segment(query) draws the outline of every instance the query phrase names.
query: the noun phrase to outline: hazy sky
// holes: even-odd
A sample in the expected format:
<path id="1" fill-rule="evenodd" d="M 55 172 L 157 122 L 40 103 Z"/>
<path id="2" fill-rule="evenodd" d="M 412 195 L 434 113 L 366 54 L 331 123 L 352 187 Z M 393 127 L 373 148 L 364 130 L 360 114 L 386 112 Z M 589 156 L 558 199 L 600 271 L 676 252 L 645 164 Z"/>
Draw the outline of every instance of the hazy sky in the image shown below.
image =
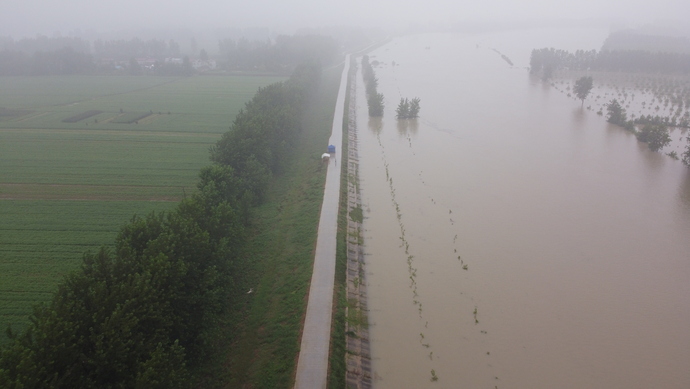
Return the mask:
<path id="1" fill-rule="evenodd" d="M 0 0 L 0 35 L 33 36 L 38 33 L 50 35 L 58 31 L 65 35 L 78 28 L 82 30 L 92 29 L 101 32 L 126 29 L 163 28 L 269 27 L 286 30 L 302 27 L 347 26 L 361 26 L 402 27 L 411 23 L 441 23 L 518 20 L 555 19 L 609 19 L 633 26 L 665 19 L 686 20 L 690 13 L 690 0 L 490 0 L 356 0 L 194 0 Z"/>

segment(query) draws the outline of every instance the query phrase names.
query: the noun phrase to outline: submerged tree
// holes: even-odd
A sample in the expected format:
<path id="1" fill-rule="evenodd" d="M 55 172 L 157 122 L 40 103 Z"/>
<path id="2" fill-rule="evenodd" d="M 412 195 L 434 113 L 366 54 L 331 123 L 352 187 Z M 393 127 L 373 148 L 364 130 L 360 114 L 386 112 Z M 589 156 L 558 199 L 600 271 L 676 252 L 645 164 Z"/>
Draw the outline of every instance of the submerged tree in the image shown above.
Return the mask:
<path id="1" fill-rule="evenodd" d="M 420 98 L 415 98 L 410 101 L 409 99 L 405 98 L 401 98 L 400 102 L 396 110 L 396 115 L 398 119 L 417 118 L 419 113 L 420 107 Z"/>
<path id="2" fill-rule="evenodd" d="M 383 94 L 379 93 L 369 94 L 368 100 L 368 104 L 369 116 L 374 117 L 379 117 L 383 116 L 384 106 L 384 98 Z"/>
<path id="3" fill-rule="evenodd" d="M 624 126 L 627 121 L 627 115 L 625 110 L 616 99 L 612 99 L 607 105 L 607 121 L 613 124 Z"/>
<path id="4" fill-rule="evenodd" d="M 638 140 L 642 142 L 647 143 L 650 150 L 655 152 L 660 150 L 671 142 L 671 138 L 670 137 L 666 126 L 662 125 L 653 125 L 649 124 L 644 126 L 640 132 L 637 135 Z"/>
<path id="5" fill-rule="evenodd" d="M 369 62 L 369 58 L 366 54 L 362 59 L 362 71 L 367 97 L 369 116 L 374 117 L 379 117 L 383 116 L 384 106 L 384 98 L 383 94 L 377 92 L 378 79 L 376 77 L 372 66 Z"/>
<path id="6" fill-rule="evenodd" d="M 407 98 L 401 98 L 398 106 L 396 109 L 396 115 L 397 119 L 406 118 L 409 113 L 409 102 Z"/>
<path id="7" fill-rule="evenodd" d="M 419 114 L 420 106 L 420 99 L 417 97 L 411 100 L 410 104 L 409 117 L 412 118 L 417 118 Z"/>
<path id="8" fill-rule="evenodd" d="M 583 76 L 575 82 L 573 90 L 576 96 L 581 100 L 583 105 L 585 100 L 591 91 L 593 86 L 593 78 L 590 76 Z"/>
<path id="9" fill-rule="evenodd" d="M 682 161 L 686 166 L 690 167 L 690 136 L 688 136 L 687 138 L 686 136 L 687 145 L 685 150 L 683 154 L 682 155 Z"/>

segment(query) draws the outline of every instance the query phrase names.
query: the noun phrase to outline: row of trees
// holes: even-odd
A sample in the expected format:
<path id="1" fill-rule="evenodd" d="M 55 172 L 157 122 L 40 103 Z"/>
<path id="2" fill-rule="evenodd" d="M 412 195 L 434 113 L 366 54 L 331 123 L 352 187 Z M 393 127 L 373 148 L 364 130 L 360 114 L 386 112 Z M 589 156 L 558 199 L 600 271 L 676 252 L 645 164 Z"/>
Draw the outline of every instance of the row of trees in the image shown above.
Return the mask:
<path id="1" fill-rule="evenodd" d="M 242 38 L 237 40 L 227 39 L 219 41 L 219 48 L 220 58 L 222 62 L 221 66 L 228 70 L 255 70 L 277 72 L 292 69 L 299 63 L 304 60 L 316 62 L 325 65 L 330 64 L 336 57 L 338 50 L 338 44 L 330 37 L 315 35 L 297 35 L 293 36 L 279 35 L 273 43 L 269 40 L 261 41 L 252 41 Z"/>
<path id="2" fill-rule="evenodd" d="M 35 40 L 15 41 L 10 39 L 0 40 L 0 76 L 11 75 L 105 74 L 116 73 L 170 75 L 182 75 L 189 72 L 189 67 L 179 66 L 184 64 L 170 62 L 165 59 L 182 57 L 180 46 L 176 41 L 130 39 L 130 40 L 95 40 L 91 51 L 89 42 L 74 38 L 43 38 Z M 333 62 L 337 55 L 339 45 L 330 37 L 315 35 L 285 36 L 277 36 L 275 41 L 252 41 L 242 38 L 238 40 L 225 39 L 219 42 L 221 68 L 233 71 L 256 71 L 279 72 L 289 74 L 300 63 L 306 61 L 327 65 Z M 132 62 L 138 59 L 146 59 L 157 62 L 151 69 L 142 69 Z M 209 56 L 205 50 L 200 50 L 201 61 L 209 61 Z"/>
<path id="3" fill-rule="evenodd" d="M 541 74 L 544 79 L 550 78 L 554 71 L 562 69 L 577 70 L 616 71 L 662 73 L 690 73 L 690 54 L 640 51 L 641 50 L 615 51 L 603 50 L 599 52 L 595 50 L 587 51 L 579 50 L 574 53 L 563 50 L 557 50 L 553 48 L 533 49 L 530 60 L 530 73 L 535 74 Z"/>
<path id="4" fill-rule="evenodd" d="M 643 115 L 635 119 L 634 118 L 634 123 L 644 125 L 649 124 L 658 125 L 662 125 L 670 127 L 690 128 L 690 120 L 686 117 L 682 117 L 677 120 L 676 117 L 671 117 L 655 115 Z"/>
<path id="5" fill-rule="evenodd" d="M 117 71 L 115 64 L 125 64 L 128 74 L 183 75 L 191 75 L 191 66 L 187 57 L 187 64 L 166 62 L 166 58 L 180 57 L 179 44 L 172 40 L 168 42 L 153 39 L 146 41 L 138 39 L 108 41 L 98 40 L 94 42 L 94 49 L 92 54 L 89 42 L 76 38 L 53 38 L 39 37 L 34 39 L 27 39 L 16 41 L 9 39 L 0 41 L 2 49 L 0 53 L 0 76 L 68 75 L 81 74 L 109 74 Z M 136 62 L 136 58 L 149 58 L 157 61 L 155 65 L 146 71 Z"/>
<path id="6" fill-rule="evenodd" d="M 127 60 L 132 57 L 147 57 L 161 59 L 168 57 L 181 57 L 180 44 L 173 40 L 166 41 L 157 39 L 143 40 L 139 38 L 112 40 L 95 40 L 92 46 L 89 41 L 74 37 L 54 37 L 38 36 L 34 38 L 25 38 L 17 40 L 7 37 L 0 37 L 0 52 L 20 52 L 28 55 L 32 55 L 39 52 L 44 53 L 56 52 L 67 48 L 79 53 L 90 54 L 99 59 Z"/>
<path id="7" fill-rule="evenodd" d="M 41 75 L 58 75 L 89 74 L 95 71 L 96 67 L 90 54 L 74 50 L 69 47 L 51 52 L 38 52 L 30 54 L 20 51 L 4 51 L 0 52 L 0 76 L 18 76 Z"/>
<path id="8" fill-rule="evenodd" d="M 163 40 L 154 39 L 146 40 L 142 40 L 138 38 L 134 38 L 129 40 L 115 40 L 105 41 L 100 39 L 93 42 L 93 53 L 96 58 L 101 59 L 109 59 L 118 61 L 125 61 L 131 58 L 153 58 L 162 60 L 168 57 L 181 57 L 180 44 L 173 40 L 169 40 L 167 43 Z"/>
<path id="9" fill-rule="evenodd" d="M 69 48 L 77 52 L 86 53 L 90 53 L 90 45 L 89 41 L 74 37 L 48 37 L 40 35 L 34 38 L 24 38 L 16 40 L 10 37 L 0 37 L 0 51 L 19 52 L 32 55 L 37 52 L 54 52 L 65 48 Z"/>
<path id="10" fill-rule="evenodd" d="M 217 314 L 232 308 L 231 296 L 241 267 L 251 208 L 261 203 L 272 175 L 279 174 L 300 129 L 300 121 L 310 95 L 321 75 L 318 66 L 300 66 L 289 80 L 262 88 L 237 116 L 230 129 L 211 151 L 212 165 L 201 170 L 197 193 L 184 200 L 171 212 L 133 218 L 118 234 L 114 250 L 102 249 L 97 253 L 84 254 L 82 267 L 63 281 L 50 304 L 36 307 L 27 330 L 21 334 L 8 333 L 11 342 L 0 350 L 0 388 L 178 388 L 188 386 L 189 368 L 203 365 L 209 330 Z"/>
<path id="11" fill-rule="evenodd" d="M 602 48 L 604 50 L 643 50 L 653 52 L 667 52 L 690 53 L 690 41 L 689 37 L 675 36 L 651 35 L 639 33 L 633 30 L 625 30 L 611 33 L 604 42 Z"/>
<path id="12" fill-rule="evenodd" d="M 362 72 L 366 90 L 367 99 L 369 116 L 374 117 L 379 117 L 383 116 L 384 106 L 384 96 L 377 91 L 378 82 L 373 67 L 369 61 L 368 55 L 364 55 L 362 58 Z"/>
<path id="13" fill-rule="evenodd" d="M 75 51 L 70 48 L 66 48 L 53 52 L 38 52 L 31 55 L 20 52 L 0 52 L 0 76 L 40 76 L 45 75 L 112 74 L 116 72 L 112 66 L 108 64 L 96 63 L 90 54 Z M 150 68 L 143 68 L 134 57 L 130 58 L 126 66 L 121 72 L 131 75 L 141 75 L 145 74 L 165 76 L 190 76 L 194 71 L 190 58 L 185 55 L 180 64 L 157 59 Z"/>

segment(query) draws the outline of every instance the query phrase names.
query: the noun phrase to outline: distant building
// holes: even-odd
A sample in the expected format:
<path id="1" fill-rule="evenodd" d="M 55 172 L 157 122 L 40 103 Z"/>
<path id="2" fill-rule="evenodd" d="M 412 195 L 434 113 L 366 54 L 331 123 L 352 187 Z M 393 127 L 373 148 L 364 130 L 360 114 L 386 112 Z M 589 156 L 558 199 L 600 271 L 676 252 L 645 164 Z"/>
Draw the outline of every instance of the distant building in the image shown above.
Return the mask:
<path id="1" fill-rule="evenodd" d="M 201 72 L 207 71 L 214 70 L 217 68 L 217 64 L 215 60 L 205 60 L 195 59 L 193 60 L 192 61 L 192 66 L 196 71 Z"/>

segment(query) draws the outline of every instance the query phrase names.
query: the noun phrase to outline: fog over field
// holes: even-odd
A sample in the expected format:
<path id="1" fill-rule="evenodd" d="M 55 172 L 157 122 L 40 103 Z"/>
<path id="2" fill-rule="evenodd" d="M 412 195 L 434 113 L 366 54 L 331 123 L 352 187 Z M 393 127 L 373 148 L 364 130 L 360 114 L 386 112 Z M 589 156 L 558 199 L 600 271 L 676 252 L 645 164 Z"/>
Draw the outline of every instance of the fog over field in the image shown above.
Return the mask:
<path id="1" fill-rule="evenodd" d="M 99 2 L 84 0 L 3 0 L 0 4 L 0 35 L 10 35 L 14 37 L 33 36 L 38 33 L 48 35 L 59 33 L 63 35 L 80 31 L 95 31 L 99 32 L 128 29 L 256 27 L 269 27 L 288 34 L 293 29 L 307 27 L 311 28 L 338 25 L 391 28 L 400 29 L 415 25 L 451 26 L 481 23 L 552 21 L 595 21 L 623 27 L 655 22 L 662 23 L 668 20 L 678 20 L 681 16 L 690 14 L 690 2 L 682 0 L 665 0 L 652 2 L 643 0 L 566 0 L 562 1 L 532 0 L 521 1 L 505 0 L 486 2 L 459 2 L 451 0 L 410 1 L 386 0 L 355 0 L 345 1 L 301 0 L 283 1 L 275 0 L 237 1 L 204 0 L 194 1 L 126 0 L 114 2 Z"/>

